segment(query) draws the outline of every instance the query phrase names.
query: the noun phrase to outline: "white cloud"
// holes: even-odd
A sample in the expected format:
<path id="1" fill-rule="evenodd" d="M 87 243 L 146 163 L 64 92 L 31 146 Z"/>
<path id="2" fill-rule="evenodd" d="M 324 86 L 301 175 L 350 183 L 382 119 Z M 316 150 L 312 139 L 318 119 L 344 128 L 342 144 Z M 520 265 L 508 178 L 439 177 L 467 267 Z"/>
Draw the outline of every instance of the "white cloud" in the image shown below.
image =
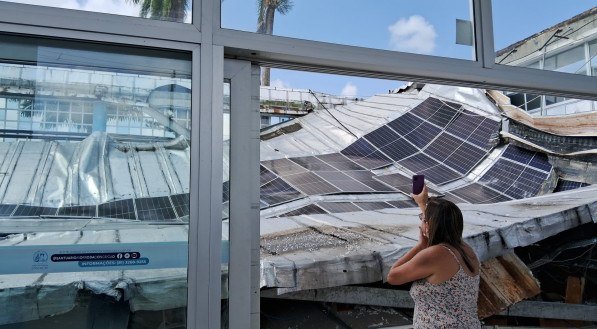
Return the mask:
<path id="1" fill-rule="evenodd" d="M 343 88 L 341 92 L 341 96 L 350 97 L 352 98 L 357 96 L 358 94 L 358 89 L 355 85 L 350 82 L 348 82 Z"/>
<path id="2" fill-rule="evenodd" d="M 393 50 L 424 54 L 432 54 L 436 45 L 435 43 L 437 35 L 434 26 L 429 23 L 425 18 L 419 15 L 414 15 L 407 18 L 401 18 L 395 23 L 388 27 L 390 34 L 390 45 Z"/>
<path id="3" fill-rule="evenodd" d="M 275 79 L 272 81 L 270 81 L 270 86 L 272 87 L 285 89 L 289 89 L 291 88 L 290 84 L 279 79 Z"/>

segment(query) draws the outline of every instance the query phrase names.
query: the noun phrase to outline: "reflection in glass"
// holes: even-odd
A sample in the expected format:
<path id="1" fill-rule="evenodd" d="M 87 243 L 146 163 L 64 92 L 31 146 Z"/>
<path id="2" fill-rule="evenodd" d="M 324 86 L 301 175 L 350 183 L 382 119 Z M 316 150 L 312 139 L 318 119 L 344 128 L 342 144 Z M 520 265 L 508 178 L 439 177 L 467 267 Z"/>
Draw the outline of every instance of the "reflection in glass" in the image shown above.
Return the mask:
<path id="1" fill-rule="evenodd" d="M 25 322 L 39 328 L 64 328 L 69 323 L 111 323 L 120 327 L 151 328 L 168 327 L 185 328 L 186 322 L 190 155 L 190 111 L 191 65 L 188 54 L 142 50 L 131 54 L 128 49 L 66 44 L 58 41 L 36 40 L 3 36 L 0 49 L 0 156 L 4 178 L 0 194 L 0 259 L 11 265 L 0 267 L 0 303 L 4 307 L 0 315 L 0 325 L 21 326 Z"/>
<path id="2" fill-rule="evenodd" d="M 590 71 L 592 76 L 597 76 L 597 39 L 589 43 L 589 47 L 590 51 L 589 53 L 590 59 Z"/>
<path id="3" fill-rule="evenodd" d="M 230 125 L 231 103 L 230 81 L 225 81 L 223 85 L 223 183 L 222 228 L 222 281 L 221 322 L 221 328 L 228 328 L 229 313 L 228 309 L 229 305 L 228 302 L 229 252 L 229 241 L 230 193 Z"/>
<path id="4" fill-rule="evenodd" d="M 79 10 L 120 15 L 146 18 L 176 22 L 191 23 L 192 0 L 124 0 L 116 1 L 94 0 L 73 1 L 53 0 L 46 0 L 42 1 L 34 0 L 1 0 L 3 1 L 45 6 Z"/>

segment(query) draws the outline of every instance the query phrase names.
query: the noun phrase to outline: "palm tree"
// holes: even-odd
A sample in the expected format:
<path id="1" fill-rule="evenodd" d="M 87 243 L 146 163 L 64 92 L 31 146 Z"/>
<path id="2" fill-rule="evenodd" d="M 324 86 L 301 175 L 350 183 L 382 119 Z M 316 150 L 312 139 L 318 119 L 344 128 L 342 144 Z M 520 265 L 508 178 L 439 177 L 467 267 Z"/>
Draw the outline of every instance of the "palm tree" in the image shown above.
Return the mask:
<path id="1" fill-rule="evenodd" d="M 189 0 L 125 0 L 137 4 L 141 4 L 139 16 L 141 17 L 179 22 L 184 22 L 186 16 Z M 290 11 L 294 5 L 292 0 L 258 0 L 258 12 L 257 33 L 266 34 L 273 34 L 274 17 L 276 11 L 281 14 L 284 15 Z M 261 84 L 265 86 L 270 86 L 270 68 L 263 68 Z"/>
<path id="2" fill-rule="evenodd" d="M 274 15 L 276 11 L 283 15 L 290 11 L 293 6 L 292 0 L 258 0 L 258 12 L 257 33 L 266 34 L 270 35 L 273 33 Z M 270 85 L 270 68 L 265 67 L 262 74 L 261 85 L 268 86 Z"/>
<path id="3" fill-rule="evenodd" d="M 147 18 L 180 22 L 184 22 L 186 16 L 188 5 L 188 0 L 126 0 L 136 4 L 141 3 L 141 6 L 139 16 L 142 17 Z"/>

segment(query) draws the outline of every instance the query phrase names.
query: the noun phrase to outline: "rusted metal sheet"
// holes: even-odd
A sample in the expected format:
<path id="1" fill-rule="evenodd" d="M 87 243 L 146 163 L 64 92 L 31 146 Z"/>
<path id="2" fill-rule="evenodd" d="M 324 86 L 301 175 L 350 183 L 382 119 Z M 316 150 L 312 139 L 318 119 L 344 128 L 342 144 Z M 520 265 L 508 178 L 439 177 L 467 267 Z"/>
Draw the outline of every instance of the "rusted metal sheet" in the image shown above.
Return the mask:
<path id="1" fill-rule="evenodd" d="M 481 264 L 481 276 L 478 306 L 478 313 L 480 318 L 485 318 L 495 314 L 499 313 L 511 305 L 523 300 L 534 296 L 540 293 L 541 289 L 539 283 L 525 264 L 512 252 L 501 256 L 490 259 Z"/>

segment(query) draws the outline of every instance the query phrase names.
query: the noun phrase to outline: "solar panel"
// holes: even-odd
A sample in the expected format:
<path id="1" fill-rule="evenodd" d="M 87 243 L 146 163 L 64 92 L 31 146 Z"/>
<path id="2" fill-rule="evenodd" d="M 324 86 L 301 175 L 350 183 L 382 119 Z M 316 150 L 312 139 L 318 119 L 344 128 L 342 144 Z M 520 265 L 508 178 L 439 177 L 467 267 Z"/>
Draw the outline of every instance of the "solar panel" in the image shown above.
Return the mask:
<path id="1" fill-rule="evenodd" d="M 412 109 L 410 112 L 427 121 L 433 114 L 435 114 L 438 109 L 444 105 L 443 101 L 433 97 L 429 97 Z"/>
<path id="2" fill-rule="evenodd" d="M 394 161 L 398 161 L 406 158 L 418 152 L 418 149 L 409 143 L 409 142 L 402 138 L 401 138 L 379 149 Z"/>
<path id="3" fill-rule="evenodd" d="M 364 138 L 373 145 L 380 148 L 393 142 L 400 138 L 400 136 L 386 125 L 385 125 L 365 135 Z"/>
<path id="4" fill-rule="evenodd" d="M 453 190 L 449 192 L 464 200 L 468 201 L 472 203 L 493 203 L 506 201 L 512 199 L 491 189 L 476 183 L 474 183 L 458 189 Z"/>
<path id="5" fill-rule="evenodd" d="M 383 175 L 374 177 L 375 179 L 385 183 L 390 186 L 396 189 L 406 193 L 410 193 L 412 189 L 412 178 L 406 177 L 401 174 L 395 173 L 396 174 Z"/>
<path id="6" fill-rule="evenodd" d="M 360 166 L 342 154 L 338 153 L 318 155 L 316 157 L 331 166 L 338 170 L 363 170 L 364 168 Z"/>
<path id="7" fill-rule="evenodd" d="M 10 204 L 4 204 L 0 205 L 0 216 L 10 216 L 13 212 L 17 206 L 18 205 Z"/>
<path id="8" fill-rule="evenodd" d="M 446 104 L 440 107 L 439 107 L 437 111 L 430 117 L 429 116 L 428 122 L 435 124 L 441 128 L 445 128 L 456 116 L 461 106 L 457 104 L 450 106 Z"/>
<path id="9" fill-rule="evenodd" d="M 183 194 L 178 194 L 169 196 L 171 200 L 175 210 L 178 217 L 189 216 L 190 214 L 190 196 L 187 192 Z"/>
<path id="10" fill-rule="evenodd" d="M 135 203 L 138 217 L 139 220 L 144 221 L 160 221 L 169 220 L 177 218 L 173 208 L 168 197 L 150 197 L 146 198 L 141 198 L 135 199 Z"/>
<path id="11" fill-rule="evenodd" d="M 294 174 L 307 172 L 307 170 L 301 166 L 290 160 L 285 158 L 280 159 L 270 160 L 261 161 L 261 164 L 268 169 L 281 176 L 285 176 Z"/>
<path id="12" fill-rule="evenodd" d="M 98 216 L 106 218 L 113 218 L 130 219 L 134 220 L 136 217 L 132 198 L 124 200 L 119 200 L 105 203 L 98 205 Z"/>
<path id="13" fill-rule="evenodd" d="M 576 189 L 582 187 L 589 186 L 589 184 L 585 183 L 567 180 L 559 179 L 556 187 L 553 192 L 559 192 Z"/>
<path id="14" fill-rule="evenodd" d="M 442 162 L 446 165 L 450 167 L 460 173 L 464 175 L 468 174 L 482 159 L 486 156 L 487 152 L 471 145 L 467 143 L 463 143 L 446 159 Z"/>
<path id="15" fill-rule="evenodd" d="M 298 189 L 298 190 L 307 195 L 315 195 L 326 194 L 333 193 L 341 191 L 340 190 L 327 182 L 320 177 L 310 171 L 305 173 L 300 173 L 284 177 L 287 182 Z"/>
<path id="16" fill-rule="evenodd" d="M 456 118 L 456 119 L 446 127 L 446 131 L 452 134 L 465 140 L 470 136 L 473 132 L 483 121 L 484 117 L 475 114 L 467 110 L 463 110 Z"/>
<path id="17" fill-rule="evenodd" d="M 57 215 L 60 216 L 67 216 L 90 217 L 97 217 L 96 212 L 96 206 L 94 205 L 92 206 L 77 206 L 63 207 L 59 207 Z"/>
<path id="18" fill-rule="evenodd" d="M 274 205 L 285 202 L 290 201 L 305 196 L 295 189 L 282 179 L 281 178 L 277 178 L 261 186 L 260 197 L 263 201 L 269 205 Z"/>
<path id="19" fill-rule="evenodd" d="M 397 208 L 407 208 L 418 207 L 418 205 L 412 200 L 401 200 L 397 201 L 387 201 L 389 204 Z"/>
<path id="20" fill-rule="evenodd" d="M 490 187 L 498 191 L 506 191 L 517 180 L 524 170 L 524 166 L 515 163 L 504 159 L 499 159 L 480 179 L 479 181 Z"/>
<path id="21" fill-rule="evenodd" d="M 293 161 L 306 169 L 310 171 L 335 171 L 336 169 L 319 159 L 314 156 L 309 156 L 305 157 L 289 158 Z"/>
<path id="22" fill-rule="evenodd" d="M 424 148 L 426 146 L 437 136 L 441 133 L 441 129 L 427 123 L 423 123 L 410 133 L 404 137 L 420 149 Z"/>
<path id="23" fill-rule="evenodd" d="M 437 137 L 423 152 L 427 155 L 440 162 L 442 162 L 446 159 L 459 147 L 464 143 L 463 141 L 446 133 L 443 133 Z"/>
<path id="24" fill-rule="evenodd" d="M 528 165 L 535 168 L 547 172 L 551 172 L 552 166 L 549 162 L 547 157 L 545 154 L 533 151 L 528 150 L 514 145 L 508 145 L 504 151 L 502 155 L 505 158 L 510 159 L 519 163 Z"/>
<path id="25" fill-rule="evenodd" d="M 48 207 L 31 206 L 25 205 L 19 205 L 14 212 L 12 216 L 51 216 L 56 214 L 58 208 Z"/>
<path id="26" fill-rule="evenodd" d="M 381 209 L 394 208 L 393 206 L 385 202 L 354 202 L 354 204 L 363 210 L 368 211 L 378 210 Z"/>
<path id="27" fill-rule="evenodd" d="M 492 120 L 486 117 L 481 124 L 474 130 L 467 140 L 473 144 L 478 146 L 484 149 L 488 150 L 498 144 L 499 138 L 499 133 L 500 123 Z"/>
<path id="28" fill-rule="evenodd" d="M 317 205 L 324 209 L 330 213 L 337 213 L 352 212 L 359 211 L 362 209 L 350 202 L 322 202 Z"/>
<path id="29" fill-rule="evenodd" d="M 527 167 L 523 171 L 516 181 L 514 181 L 510 187 L 503 193 L 517 199 L 532 197 L 537 195 L 541 187 L 548 177 L 547 173 L 535 170 L 531 168 Z"/>
<path id="30" fill-rule="evenodd" d="M 362 138 L 356 141 L 340 152 L 356 163 L 367 169 L 372 169 L 382 167 L 393 162 L 377 150 L 368 142 Z"/>
<path id="31" fill-rule="evenodd" d="M 372 191 L 372 189 L 363 184 L 359 182 L 353 178 L 341 172 L 337 171 L 328 171 L 324 172 L 317 172 L 317 175 L 321 177 L 339 189 L 343 192 L 368 192 Z"/>
<path id="32" fill-rule="evenodd" d="M 530 151 L 523 148 L 518 147 L 514 145 L 508 145 L 504 151 L 502 155 L 505 158 L 513 160 L 525 165 L 530 163 L 536 152 Z"/>
<path id="33" fill-rule="evenodd" d="M 276 178 L 277 176 L 262 165 L 260 165 L 260 185 L 262 185 Z"/>
<path id="34" fill-rule="evenodd" d="M 437 185 L 444 184 L 462 177 L 462 175 L 456 172 L 441 164 L 427 169 L 418 173 L 425 175 L 425 179 Z"/>
<path id="35" fill-rule="evenodd" d="M 374 179 L 372 173 L 368 171 L 344 171 L 345 174 L 355 179 L 361 183 L 369 187 L 375 191 L 379 192 L 394 191 L 392 188 Z"/>
<path id="36" fill-rule="evenodd" d="M 322 214 L 326 214 L 327 212 L 323 209 L 316 205 L 312 204 L 305 206 L 294 210 L 283 214 L 278 217 L 285 217 L 303 215 Z"/>
<path id="37" fill-rule="evenodd" d="M 398 133 L 403 136 L 407 135 L 421 125 L 424 121 L 410 113 L 409 111 L 401 116 L 387 124 L 388 126 Z"/>
<path id="38" fill-rule="evenodd" d="M 439 163 L 428 156 L 422 153 L 418 153 L 408 158 L 398 162 L 401 165 L 405 167 L 415 173 L 419 173 L 429 168 L 437 166 Z"/>
<path id="39" fill-rule="evenodd" d="M 549 163 L 547 155 L 543 154 L 544 153 L 535 152 L 535 154 L 531 161 L 530 160 L 529 166 L 534 168 L 548 172 L 550 172 L 553 166 Z"/>

